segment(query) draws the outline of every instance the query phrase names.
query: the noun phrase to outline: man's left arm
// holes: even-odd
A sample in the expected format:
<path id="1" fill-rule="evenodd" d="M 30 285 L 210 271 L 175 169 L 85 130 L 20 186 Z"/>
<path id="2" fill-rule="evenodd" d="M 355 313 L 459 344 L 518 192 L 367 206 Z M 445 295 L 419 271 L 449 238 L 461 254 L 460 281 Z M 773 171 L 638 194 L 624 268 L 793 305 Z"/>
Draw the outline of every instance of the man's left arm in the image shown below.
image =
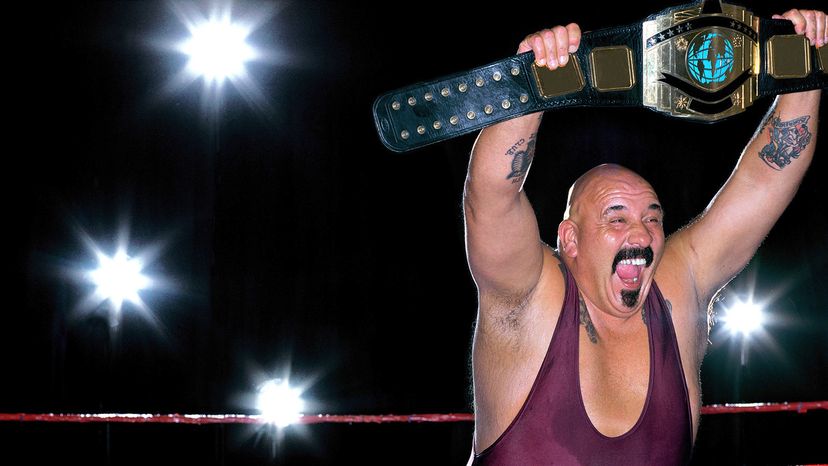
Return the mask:
<path id="1" fill-rule="evenodd" d="M 681 251 L 694 284 L 699 304 L 705 307 L 710 298 L 744 267 L 794 196 L 811 161 L 815 150 L 821 90 L 779 95 L 745 149 L 730 177 L 698 219 L 689 226 L 671 237 L 674 248 Z M 812 44 L 820 46 L 826 44 L 826 14 L 818 11 L 792 10 L 781 16 L 792 21 L 798 33 L 807 35 Z"/>

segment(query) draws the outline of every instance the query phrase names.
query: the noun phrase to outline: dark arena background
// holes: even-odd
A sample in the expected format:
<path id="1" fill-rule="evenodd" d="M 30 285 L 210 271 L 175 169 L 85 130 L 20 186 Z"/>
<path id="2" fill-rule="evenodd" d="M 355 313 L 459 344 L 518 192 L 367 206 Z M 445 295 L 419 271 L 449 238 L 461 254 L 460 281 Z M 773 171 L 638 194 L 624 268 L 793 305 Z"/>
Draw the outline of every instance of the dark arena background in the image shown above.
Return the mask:
<path id="1" fill-rule="evenodd" d="M 370 113 L 373 100 L 383 92 L 483 65 L 513 54 L 523 36 L 545 27 L 577 21 L 585 31 L 631 23 L 676 4 L 664 2 L 383 2 L 375 4 L 291 0 L 271 3 L 235 2 L 230 12 L 254 27 L 246 41 L 261 54 L 248 62 L 245 78 L 225 82 L 220 91 L 185 73 L 189 57 L 175 47 L 189 36 L 188 25 L 221 5 L 207 2 L 20 2 L 5 15 L 7 43 L 5 221 L 4 233 L 9 251 L 0 353 L 0 413 L 259 414 L 255 391 L 268 379 L 280 379 L 303 391 L 304 414 L 470 413 L 470 350 L 477 296 L 465 260 L 461 199 L 472 134 L 399 155 L 381 145 Z M 472 422 L 334 423 L 290 425 L 31 422 L 13 418 L 0 421 L 0 463 L 112 465 L 179 464 L 222 465 L 463 465 L 471 449 Z M 796 196 L 747 268 L 723 290 L 716 312 L 750 296 L 766 310 L 765 329 L 744 344 L 717 324 L 702 371 L 704 403 L 828 401 L 828 182 L 828 135 L 823 123 L 814 161 Z M 727 177 L 771 102 L 766 99 L 726 122 L 701 124 L 671 119 L 642 108 L 573 108 L 546 113 L 538 139 L 537 156 L 525 188 L 538 214 L 543 240 L 553 244 L 570 183 L 587 169 L 607 161 L 631 167 L 652 182 L 666 210 L 666 233 L 675 232 L 702 211 Z M 692 464 L 795 464 L 828 462 L 828 411 L 703 415 Z M 88 274 L 99 262 L 96 251 L 111 257 L 119 250 L 142 261 L 148 285 L 116 312 L 111 302 L 97 298 Z M 762 18 L 795 7 L 819 7 L 820 1 L 743 2 Z"/>

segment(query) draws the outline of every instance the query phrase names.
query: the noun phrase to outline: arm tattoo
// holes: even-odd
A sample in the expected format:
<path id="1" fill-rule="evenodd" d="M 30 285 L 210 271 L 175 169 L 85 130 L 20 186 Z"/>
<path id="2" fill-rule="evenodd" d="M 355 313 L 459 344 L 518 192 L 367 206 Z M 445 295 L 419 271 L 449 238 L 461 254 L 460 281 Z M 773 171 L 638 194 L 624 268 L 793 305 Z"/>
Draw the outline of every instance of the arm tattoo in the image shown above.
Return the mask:
<path id="1" fill-rule="evenodd" d="M 513 145 L 505 154 L 513 157 L 511 165 L 511 171 L 506 179 L 511 179 L 513 184 L 521 181 L 528 171 L 534 156 L 535 150 L 535 142 L 537 133 L 533 133 L 527 142 L 522 138 Z M 525 142 L 525 148 L 521 149 Z"/>
<path id="2" fill-rule="evenodd" d="M 781 170 L 791 163 L 791 159 L 796 159 L 805 148 L 811 140 L 811 134 L 808 129 L 807 123 L 811 116 L 804 116 L 783 122 L 778 115 L 770 115 L 764 123 L 760 132 L 768 128 L 769 143 L 759 151 L 760 158 L 773 169 Z"/>

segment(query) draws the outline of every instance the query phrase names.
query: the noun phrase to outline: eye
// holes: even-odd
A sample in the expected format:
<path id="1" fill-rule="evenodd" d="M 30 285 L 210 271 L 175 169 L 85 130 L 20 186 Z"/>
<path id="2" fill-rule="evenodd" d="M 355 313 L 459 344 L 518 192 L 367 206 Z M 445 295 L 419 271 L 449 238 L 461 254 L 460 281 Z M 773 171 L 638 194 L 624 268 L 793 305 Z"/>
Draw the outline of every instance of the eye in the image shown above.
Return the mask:
<path id="1" fill-rule="evenodd" d="M 610 223 L 619 224 L 625 223 L 625 219 L 623 218 L 615 218 L 610 220 Z"/>

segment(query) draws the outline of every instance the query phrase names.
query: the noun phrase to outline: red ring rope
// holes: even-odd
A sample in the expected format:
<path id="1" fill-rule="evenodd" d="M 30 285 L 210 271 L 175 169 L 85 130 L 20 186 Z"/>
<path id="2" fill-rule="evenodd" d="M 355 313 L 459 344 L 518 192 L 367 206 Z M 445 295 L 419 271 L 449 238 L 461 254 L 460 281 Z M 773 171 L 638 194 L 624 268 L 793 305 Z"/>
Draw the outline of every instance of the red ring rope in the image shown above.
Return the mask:
<path id="1" fill-rule="evenodd" d="M 0 413 L 0 421 L 15 422 L 103 423 L 162 423 L 203 425 L 208 424 L 265 424 L 271 421 L 261 415 L 229 414 L 136 414 L 132 413 L 66 414 L 44 413 L 40 414 L 24 413 Z M 299 424 L 344 423 L 411 423 L 434 422 L 466 422 L 475 420 L 472 413 L 452 413 L 450 414 L 369 415 L 303 415 L 294 423 Z M 810 410 L 828 409 L 828 401 L 813 401 L 809 402 L 751 403 L 716 404 L 701 407 L 701 414 L 725 414 L 792 411 L 798 413 L 805 413 Z"/>

